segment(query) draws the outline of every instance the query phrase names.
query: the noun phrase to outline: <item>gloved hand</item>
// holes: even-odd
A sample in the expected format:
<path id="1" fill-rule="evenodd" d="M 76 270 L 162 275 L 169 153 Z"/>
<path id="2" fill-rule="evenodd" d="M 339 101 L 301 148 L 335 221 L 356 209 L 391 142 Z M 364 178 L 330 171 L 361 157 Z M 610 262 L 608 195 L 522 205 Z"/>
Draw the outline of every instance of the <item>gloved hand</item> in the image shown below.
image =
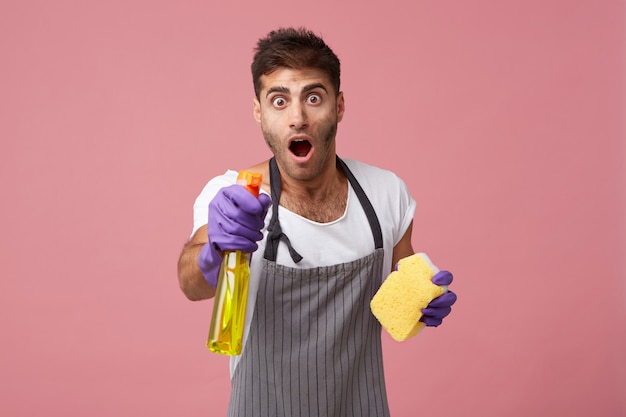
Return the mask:
<path id="1" fill-rule="evenodd" d="M 257 242 L 263 238 L 261 231 L 264 226 L 264 220 L 272 199 L 266 194 L 260 193 L 258 199 L 242 186 L 236 184 L 220 189 L 209 205 L 208 228 L 208 241 L 202 248 L 198 259 L 198 263 L 205 279 L 212 287 L 216 288 L 220 268 L 222 261 L 222 251 L 231 250 L 238 250 L 248 253 L 254 252 L 258 247 Z"/>
<path id="2" fill-rule="evenodd" d="M 451 311 L 451 306 L 456 302 L 457 298 L 456 294 L 453 292 L 448 290 L 448 291 L 430 302 L 426 308 L 422 309 L 423 316 L 419 320 L 427 325 L 435 327 L 441 324 L 443 320 Z M 453 275 L 448 271 L 441 271 L 432 277 L 432 282 L 437 285 L 449 285 L 453 280 Z"/>

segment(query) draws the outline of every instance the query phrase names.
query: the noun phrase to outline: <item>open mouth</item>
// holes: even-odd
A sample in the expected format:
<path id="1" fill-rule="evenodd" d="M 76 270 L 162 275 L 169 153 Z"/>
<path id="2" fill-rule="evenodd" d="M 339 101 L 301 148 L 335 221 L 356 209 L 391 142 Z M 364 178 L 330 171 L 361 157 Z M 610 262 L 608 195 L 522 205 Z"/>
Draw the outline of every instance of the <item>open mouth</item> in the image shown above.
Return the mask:
<path id="1" fill-rule="evenodd" d="M 310 151 L 312 147 L 311 143 L 308 140 L 300 139 L 291 142 L 289 146 L 289 150 L 296 156 L 301 157 L 307 156 Z"/>

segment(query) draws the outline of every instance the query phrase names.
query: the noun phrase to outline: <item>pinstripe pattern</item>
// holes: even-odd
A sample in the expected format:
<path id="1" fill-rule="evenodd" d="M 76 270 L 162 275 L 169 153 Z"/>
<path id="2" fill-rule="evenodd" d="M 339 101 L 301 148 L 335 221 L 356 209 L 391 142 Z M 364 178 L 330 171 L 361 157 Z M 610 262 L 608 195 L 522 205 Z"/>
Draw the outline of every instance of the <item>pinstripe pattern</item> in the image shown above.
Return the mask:
<path id="1" fill-rule="evenodd" d="M 369 303 L 380 284 L 384 250 L 378 248 L 374 253 L 353 262 L 311 269 L 289 268 L 264 259 L 264 276 L 259 289 L 248 341 L 233 377 L 229 416 L 236 417 L 318 417 L 389 416 L 383 373 L 380 326 L 369 310 Z"/>
<path id="2" fill-rule="evenodd" d="M 273 208 L 263 261 L 263 270 L 249 334 L 240 360 L 232 378 L 232 388 L 228 416 L 233 417 L 389 417 L 382 362 L 381 327 L 369 310 L 369 303 L 381 283 L 384 254 L 380 224 L 370 201 L 345 163 L 337 157 L 337 164 L 346 174 L 359 199 L 368 219 L 376 249 L 372 254 L 355 261 L 331 266 L 307 269 L 293 268 L 275 264 L 278 241 L 285 241 L 296 264 L 302 258 L 291 246 L 288 237 L 281 231 L 278 214 L 281 186 L 277 164 L 273 157 L 270 161 L 270 178 Z"/>

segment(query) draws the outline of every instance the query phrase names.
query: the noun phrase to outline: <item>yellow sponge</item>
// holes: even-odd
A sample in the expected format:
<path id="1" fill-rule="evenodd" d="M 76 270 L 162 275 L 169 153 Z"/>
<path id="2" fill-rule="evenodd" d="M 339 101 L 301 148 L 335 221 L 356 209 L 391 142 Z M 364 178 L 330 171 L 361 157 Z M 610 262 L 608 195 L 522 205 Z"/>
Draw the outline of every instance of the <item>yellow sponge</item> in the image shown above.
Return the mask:
<path id="1" fill-rule="evenodd" d="M 439 286 L 432 283 L 432 278 L 439 270 L 424 253 L 418 253 L 399 260 L 397 270 L 392 272 L 383 283 L 371 301 L 370 306 L 373 314 L 395 341 L 403 341 L 414 336 L 424 327 L 424 323 L 418 321 L 422 315 L 421 310 L 427 306 L 433 299 L 447 292 L 447 286 Z"/>

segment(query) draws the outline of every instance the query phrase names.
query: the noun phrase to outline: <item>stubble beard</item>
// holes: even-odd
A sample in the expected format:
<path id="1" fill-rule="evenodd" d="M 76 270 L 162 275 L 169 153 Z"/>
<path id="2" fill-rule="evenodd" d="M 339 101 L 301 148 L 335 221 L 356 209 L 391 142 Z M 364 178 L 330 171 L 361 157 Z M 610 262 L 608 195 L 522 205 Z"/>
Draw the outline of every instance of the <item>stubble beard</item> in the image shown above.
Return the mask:
<path id="1" fill-rule="evenodd" d="M 284 172 L 283 174 L 300 181 L 305 181 L 314 179 L 322 172 L 328 162 L 328 158 L 332 156 L 334 161 L 335 154 L 330 155 L 330 150 L 335 141 L 337 130 L 337 122 L 333 121 L 328 124 L 324 124 L 324 129 L 317 132 L 322 139 L 320 146 L 316 147 L 314 156 L 315 164 L 312 169 L 304 173 L 296 172 L 296 169 L 292 169 L 289 163 L 290 155 L 290 151 L 286 148 L 278 145 L 286 142 L 278 138 L 276 134 L 268 130 L 262 125 L 261 127 L 262 133 L 266 142 L 276 159 L 278 164 Z"/>

